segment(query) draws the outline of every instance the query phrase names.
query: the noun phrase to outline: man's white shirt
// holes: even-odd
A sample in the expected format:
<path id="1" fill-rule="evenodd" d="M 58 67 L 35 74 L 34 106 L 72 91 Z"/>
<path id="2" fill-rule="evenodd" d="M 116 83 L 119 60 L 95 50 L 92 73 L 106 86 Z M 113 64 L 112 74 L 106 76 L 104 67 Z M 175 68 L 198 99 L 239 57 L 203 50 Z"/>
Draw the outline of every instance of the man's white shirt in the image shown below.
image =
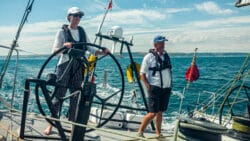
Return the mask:
<path id="1" fill-rule="evenodd" d="M 146 76 L 150 84 L 156 86 L 161 87 L 161 82 L 160 73 L 161 72 L 157 71 L 156 72 L 154 76 L 152 75 L 153 71 L 151 70 L 149 70 L 149 68 L 156 67 L 156 58 L 152 53 L 148 53 L 143 59 L 141 66 L 140 73 L 141 74 L 146 74 Z M 163 88 L 171 88 L 172 86 L 172 77 L 171 70 L 168 68 L 165 69 L 161 71 L 162 72 Z M 164 59 L 164 55 L 163 55 L 161 56 L 160 56 L 163 61 Z M 160 65 L 159 63 L 158 65 Z"/>

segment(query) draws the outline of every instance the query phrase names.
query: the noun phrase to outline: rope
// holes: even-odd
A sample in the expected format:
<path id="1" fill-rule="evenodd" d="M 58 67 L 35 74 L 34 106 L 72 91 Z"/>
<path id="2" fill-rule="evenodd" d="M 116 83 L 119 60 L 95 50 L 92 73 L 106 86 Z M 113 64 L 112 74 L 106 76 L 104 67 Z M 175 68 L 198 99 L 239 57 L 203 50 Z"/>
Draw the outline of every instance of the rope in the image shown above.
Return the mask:
<path id="1" fill-rule="evenodd" d="M 12 109 L 13 107 L 14 98 L 16 87 L 16 81 L 17 77 L 18 65 L 19 56 L 19 52 L 17 50 L 17 54 L 15 67 L 14 78 L 12 91 L 11 100 L 11 106 L 10 104 L 11 108 Z M 12 131 L 12 120 L 9 128 L 11 128 L 8 130 Z M 12 111 L 11 112 L 11 118 L 12 116 Z"/>
<path id="2" fill-rule="evenodd" d="M 216 100 L 217 100 L 224 96 L 224 92 L 225 94 L 228 89 L 228 92 L 230 92 L 229 89 L 231 88 L 232 90 L 233 86 L 232 84 L 231 87 L 229 85 L 237 81 L 234 80 L 239 80 L 239 76 L 241 76 L 244 74 L 242 74 L 246 68 L 247 65 L 246 65 L 248 62 L 248 60 L 250 56 L 250 55 L 249 53 L 241 67 L 240 71 L 234 76 L 236 77 L 234 77 L 225 84 L 219 89 L 214 93 L 218 95 L 221 97 L 217 97 Z M 209 102 L 207 103 L 211 103 L 213 102 L 209 99 L 205 100 Z M 244 75 L 249 75 L 250 74 L 246 74 Z M 203 102 L 206 103 L 208 102 Z"/>
<path id="3" fill-rule="evenodd" d="M 226 95 L 223 101 L 223 103 L 225 103 L 227 99 L 226 99 L 231 93 L 231 92 L 236 85 L 236 84 L 241 78 L 247 65 L 245 64 L 248 64 L 248 60 L 250 55 L 249 53 L 242 65 L 239 71 L 235 76 L 232 83 L 231 82 L 231 86 L 226 90 L 228 91 L 224 90 L 226 91 Z M 241 84 L 239 91 L 237 93 L 236 97 L 238 97 L 240 91 L 245 83 L 246 79 L 244 79 Z M 221 103 L 221 105 L 218 111 L 215 116 L 215 117 L 218 116 L 219 113 L 222 112 L 223 105 Z M 232 107 L 231 106 L 229 110 L 228 112 L 228 114 L 230 110 L 231 112 Z M 248 74 L 246 74 L 245 76 L 247 79 L 248 75 Z M 234 101 L 235 103 L 236 98 Z M 214 119 L 213 122 L 215 119 L 214 117 Z"/>
<path id="4" fill-rule="evenodd" d="M 16 134 L 13 132 L 11 131 L 13 130 L 9 130 L 8 127 L 6 127 L 0 123 L 0 128 L 2 129 L 11 135 L 13 136 L 11 137 L 15 137 L 17 140 L 18 141 L 22 141 L 24 140 L 20 139 L 20 137 Z"/>
<path id="5" fill-rule="evenodd" d="M 244 78 L 242 83 L 238 91 L 237 92 L 236 97 L 235 95 L 234 100 L 230 106 L 229 104 L 230 107 L 227 113 L 228 115 L 231 110 L 232 110 L 233 106 L 236 102 L 236 100 L 237 100 L 241 90 L 247 79 L 248 75 L 247 74 L 245 78 Z M 224 121 L 225 122 L 227 118 L 227 116 Z M 223 122 L 223 124 L 224 124 L 224 123 Z"/>
<path id="6" fill-rule="evenodd" d="M 93 129 L 95 130 L 104 132 L 116 135 L 132 138 L 140 140 L 148 140 L 148 138 L 143 138 L 135 136 L 134 136 L 127 134 L 126 135 L 122 133 L 116 132 L 112 130 L 107 129 L 103 129 L 99 128 L 89 125 L 80 124 L 75 122 L 59 119 L 47 116 L 39 115 L 40 114 L 29 113 L 29 115 L 32 115 L 31 119 L 35 119 L 40 120 L 41 118 L 45 119 L 49 119 L 54 121 L 58 121 L 64 123 L 73 125 L 87 128 Z M 11 111 L 19 113 L 20 116 L 22 112 L 22 111 L 15 109 L 11 109 L 9 104 L 7 104 L 7 103 L 4 99 L 0 97 L 0 101 L 3 102 L 5 107 L 7 108 Z M 35 114 L 36 118 L 34 116 Z M 152 138 L 151 138 L 149 139 L 154 139 Z"/>
<path id="7" fill-rule="evenodd" d="M 226 90 L 229 89 L 229 87 L 228 89 L 229 84 L 233 82 L 234 78 L 233 78 L 229 81 L 218 90 L 215 92 L 216 96 L 215 101 L 221 100 L 220 99 L 225 96 Z M 211 100 L 213 99 L 212 95 L 211 97 L 207 99 L 198 105 L 206 105 L 207 108 L 211 107 L 212 105 L 213 107 L 213 101 L 215 100 Z M 204 110 L 198 110 L 200 112 Z M 244 77 L 247 75 L 249 74 L 245 74 Z"/>
<path id="8" fill-rule="evenodd" d="M 217 95 L 217 96 L 215 100 L 217 101 L 218 100 L 224 96 L 224 92 L 225 94 L 228 89 L 229 89 L 229 85 L 234 82 L 235 78 L 239 78 L 237 77 L 238 75 L 237 73 L 236 77 L 234 77 L 225 84 L 214 93 Z M 211 105 L 212 107 L 213 101 L 212 102 L 210 97 L 209 99 L 206 100 L 202 103 L 208 103 L 206 106 L 210 107 Z M 243 62 L 243 66 L 246 66 L 244 64 Z M 246 73 L 245 75 L 247 75 Z"/>
<path id="9" fill-rule="evenodd" d="M 23 49 L 17 48 L 19 49 L 15 48 L 16 49 L 12 49 L 16 51 L 28 53 L 34 55 L 39 55 L 41 54 L 29 51 Z M 0 45 L 1 48 L 8 49 L 10 50 L 12 48 L 7 46 L 1 45 Z M 19 46 L 18 45 L 18 47 L 19 47 Z"/>
<path id="10" fill-rule="evenodd" d="M 25 11 L 22 19 L 17 32 L 15 38 L 12 43 L 11 47 L 5 60 L 5 62 L 1 69 L 0 78 L 0 89 L 2 86 L 3 79 L 8 67 L 13 51 L 16 47 L 17 45 L 18 39 L 20 35 L 22 29 L 24 25 L 27 20 L 28 16 L 32 9 L 32 6 L 34 2 L 34 0 L 30 1 L 32 0 L 29 0 L 27 4 L 26 9 Z"/>
<path id="11" fill-rule="evenodd" d="M 143 138 L 130 135 L 126 134 L 128 135 L 126 135 L 122 133 L 117 132 L 112 130 L 99 128 L 89 125 L 80 124 L 75 122 L 59 119 L 47 116 L 45 116 L 38 114 L 30 113 L 28 114 L 33 116 L 31 118 L 31 116 L 28 118 L 34 119 L 41 120 L 41 118 L 45 119 L 49 119 L 55 121 L 59 121 L 59 122 L 73 125 L 87 128 L 93 129 L 95 130 L 104 132 L 116 135 L 124 136 L 125 137 L 134 138 L 142 140 L 148 140 L 147 138 Z M 20 116 L 22 112 L 16 109 L 11 109 L 11 110 L 16 112 L 20 114 Z"/>
<path id="12" fill-rule="evenodd" d="M 203 109 L 198 110 L 199 113 L 203 113 L 215 103 L 212 102 L 217 101 L 218 101 L 222 98 L 225 97 L 223 103 L 225 103 L 226 99 L 226 97 L 228 97 L 232 91 L 241 79 L 243 78 L 243 80 L 241 82 L 239 89 L 237 93 L 237 95 L 233 102 L 234 103 L 230 103 L 233 104 L 230 108 L 228 112 L 232 109 L 233 105 L 237 103 L 247 101 L 246 99 L 241 99 L 241 101 L 236 101 L 241 90 L 247 80 L 248 77 L 250 73 L 250 71 L 249 69 L 247 73 L 246 71 L 246 70 L 248 67 L 249 60 L 250 54 L 248 54 L 241 67 L 237 74 L 230 80 L 219 89 L 215 92 L 216 96 L 214 100 L 210 100 L 214 98 L 212 96 L 207 99 L 200 104 L 198 105 L 205 105 L 205 110 Z M 218 111 L 215 115 L 213 121 L 215 121 L 216 120 L 218 115 L 222 109 L 224 105 L 220 104 L 220 107 Z M 245 71 L 246 73 L 244 73 Z M 226 92 L 226 96 L 225 94 Z"/>

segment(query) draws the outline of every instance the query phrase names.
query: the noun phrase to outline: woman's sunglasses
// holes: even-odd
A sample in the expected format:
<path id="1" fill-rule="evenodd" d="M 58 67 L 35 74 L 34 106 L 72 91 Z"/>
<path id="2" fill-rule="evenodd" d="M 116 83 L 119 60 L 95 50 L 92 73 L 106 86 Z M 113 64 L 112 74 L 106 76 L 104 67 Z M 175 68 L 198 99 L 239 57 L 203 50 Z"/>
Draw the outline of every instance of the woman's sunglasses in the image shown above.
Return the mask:
<path id="1" fill-rule="evenodd" d="M 80 14 L 70 14 L 70 16 L 82 18 L 82 15 Z"/>

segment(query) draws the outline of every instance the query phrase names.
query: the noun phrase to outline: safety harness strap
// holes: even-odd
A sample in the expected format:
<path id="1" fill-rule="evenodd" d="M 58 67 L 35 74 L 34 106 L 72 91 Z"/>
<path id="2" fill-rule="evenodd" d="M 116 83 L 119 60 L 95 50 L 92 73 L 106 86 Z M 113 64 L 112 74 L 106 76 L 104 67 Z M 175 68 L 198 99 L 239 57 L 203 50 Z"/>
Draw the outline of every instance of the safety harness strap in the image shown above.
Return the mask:
<path id="1" fill-rule="evenodd" d="M 159 71 L 160 74 L 161 88 L 163 87 L 162 71 L 163 70 L 168 68 L 170 69 L 172 68 L 170 60 L 170 58 L 167 53 L 164 53 L 164 60 L 162 60 L 160 56 L 152 49 L 151 50 L 150 48 L 149 53 L 151 53 L 155 56 L 156 62 L 156 63 L 155 67 L 149 67 L 149 70 L 153 71 L 152 74 L 154 77 L 156 73 L 156 71 Z"/>
<path id="2" fill-rule="evenodd" d="M 63 29 L 66 42 L 70 42 L 75 43 L 82 42 L 86 43 L 87 42 L 86 35 L 86 34 L 83 28 L 79 26 L 77 27 L 79 32 L 80 38 L 80 40 L 79 41 L 75 41 L 74 38 L 73 38 L 71 33 L 68 27 L 69 26 L 65 24 L 62 26 L 62 30 Z M 85 44 L 81 44 L 79 45 L 74 45 L 73 48 L 77 49 L 81 49 L 85 51 L 87 50 L 87 46 Z"/>

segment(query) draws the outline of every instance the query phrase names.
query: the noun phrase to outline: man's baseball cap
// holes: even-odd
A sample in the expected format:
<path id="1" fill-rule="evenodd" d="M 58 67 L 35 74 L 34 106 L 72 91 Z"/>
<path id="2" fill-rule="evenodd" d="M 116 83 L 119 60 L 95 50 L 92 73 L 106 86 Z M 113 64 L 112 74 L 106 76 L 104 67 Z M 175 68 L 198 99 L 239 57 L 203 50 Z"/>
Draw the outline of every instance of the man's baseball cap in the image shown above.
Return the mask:
<path id="1" fill-rule="evenodd" d="M 156 38 L 153 39 L 154 44 L 158 43 L 159 42 L 169 41 L 163 36 L 159 35 L 158 35 L 154 37 Z"/>
<path id="2" fill-rule="evenodd" d="M 77 7 L 73 7 L 69 8 L 67 13 L 68 15 L 68 16 L 72 14 L 82 14 L 80 15 L 84 16 L 84 12 L 82 11 Z"/>

